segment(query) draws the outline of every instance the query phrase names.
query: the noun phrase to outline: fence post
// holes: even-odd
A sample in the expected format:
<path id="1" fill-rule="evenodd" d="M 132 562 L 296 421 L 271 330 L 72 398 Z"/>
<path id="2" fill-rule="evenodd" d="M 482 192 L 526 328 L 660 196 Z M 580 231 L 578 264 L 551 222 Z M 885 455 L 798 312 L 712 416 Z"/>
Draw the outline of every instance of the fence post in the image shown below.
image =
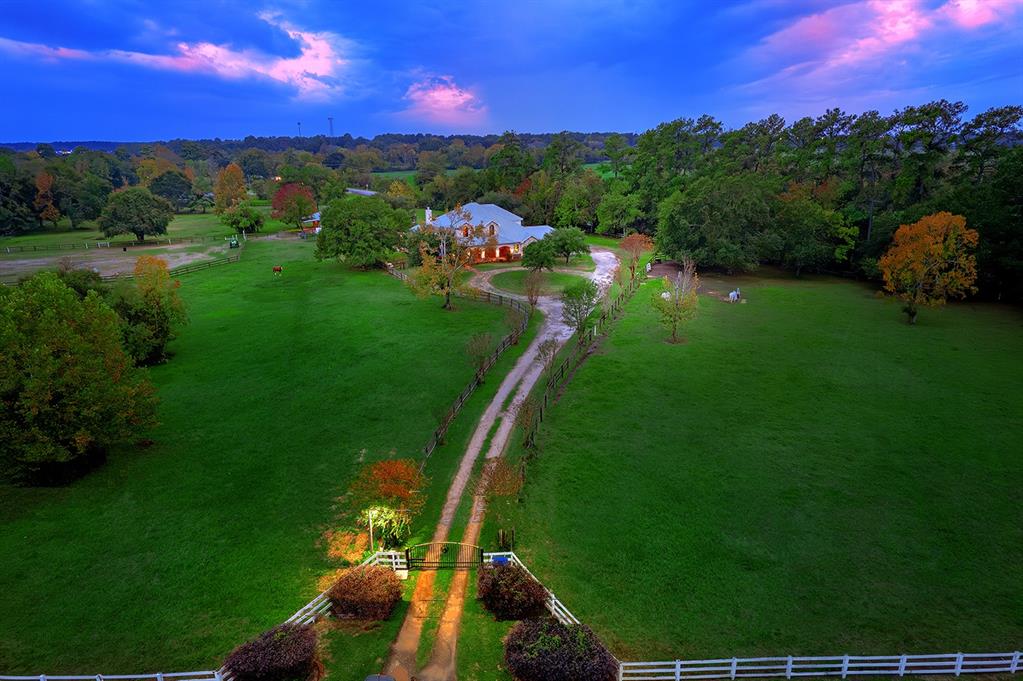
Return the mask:
<path id="1" fill-rule="evenodd" d="M 730 674 L 730 678 L 734 680 L 736 677 L 738 663 L 738 659 L 735 657 L 733 657 L 731 663 Z"/>
<path id="2" fill-rule="evenodd" d="M 221 670 L 214 671 L 214 675 L 215 681 L 222 681 L 222 675 L 220 671 Z"/>
<path id="3" fill-rule="evenodd" d="M 907 654 L 902 654 L 900 658 L 899 667 L 899 677 L 904 676 L 905 672 L 907 658 Z"/>
<path id="4" fill-rule="evenodd" d="M 841 674 L 842 678 L 846 678 L 848 673 L 849 655 L 847 654 L 843 656 L 843 657 Z"/>
<path id="5" fill-rule="evenodd" d="M 162 672 L 158 672 L 156 675 L 156 681 L 164 681 L 163 673 Z"/>
<path id="6" fill-rule="evenodd" d="M 624 664 L 620 660 L 619 664 L 618 675 L 618 681 L 623 681 L 624 673 Z"/>
<path id="7" fill-rule="evenodd" d="M 1021 656 L 1021 651 L 1014 651 L 1012 659 L 1010 663 L 1010 673 L 1015 673 L 1019 668 L 1019 664 Z"/>
<path id="8" fill-rule="evenodd" d="M 954 672 L 955 676 L 960 676 L 962 668 L 963 658 L 963 652 L 956 653 L 957 654 Z"/>
<path id="9" fill-rule="evenodd" d="M 675 681 L 681 681 L 682 661 L 677 659 L 675 665 Z"/>

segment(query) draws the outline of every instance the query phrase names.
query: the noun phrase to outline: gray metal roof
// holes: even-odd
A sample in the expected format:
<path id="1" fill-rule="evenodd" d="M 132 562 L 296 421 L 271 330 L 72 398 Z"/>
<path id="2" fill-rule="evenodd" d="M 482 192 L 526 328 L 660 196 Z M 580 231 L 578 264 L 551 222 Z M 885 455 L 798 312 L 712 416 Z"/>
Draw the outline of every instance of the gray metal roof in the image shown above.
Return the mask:
<path id="1" fill-rule="evenodd" d="M 497 227 L 497 240 L 499 244 L 506 244 L 523 243 L 531 238 L 541 239 L 554 229 L 547 225 L 523 226 L 521 217 L 495 204 L 483 204 L 472 202 L 462 206 L 463 211 L 470 215 L 469 224 L 489 226 L 493 222 Z M 433 218 L 432 225 L 441 228 L 448 228 L 461 226 L 465 222 L 459 221 L 452 225 L 452 211 Z"/>

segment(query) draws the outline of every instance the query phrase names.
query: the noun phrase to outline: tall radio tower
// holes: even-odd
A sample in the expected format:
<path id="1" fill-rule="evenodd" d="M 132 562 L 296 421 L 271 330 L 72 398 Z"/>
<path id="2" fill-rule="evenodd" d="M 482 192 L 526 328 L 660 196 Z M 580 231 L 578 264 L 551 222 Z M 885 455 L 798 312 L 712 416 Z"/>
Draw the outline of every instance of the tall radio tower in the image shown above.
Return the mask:
<path id="1" fill-rule="evenodd" d="M 297 122 L 298 130 L 298 136 L 300 137 L 302 136 L 301 129 L 301 121 Z"/>

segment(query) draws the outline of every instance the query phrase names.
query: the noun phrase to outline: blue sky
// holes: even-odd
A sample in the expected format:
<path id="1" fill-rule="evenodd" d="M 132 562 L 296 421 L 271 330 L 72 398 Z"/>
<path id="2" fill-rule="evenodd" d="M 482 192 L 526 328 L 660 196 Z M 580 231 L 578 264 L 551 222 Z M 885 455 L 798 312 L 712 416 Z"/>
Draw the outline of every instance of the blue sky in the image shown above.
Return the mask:
<path id="1" fill-rule="evenodd" d="M 296 134 L 299 120 L 304 134 L 326 133 L 328 116 L 333 116 L 335 133 L 554 131 L 641 131 L 667 120 L 708 113 L 733 126 L 777 112 L 789 120 L 837 106 L 851 112 L 892 109 L 940 98 L 964 100 L 975 114 L 992 106 L 1023 103 L 1023 0 L 750 0 L 731 2 L 649 2 L 645 0 L 518 0 L 514 2 L 433 2 L 284 0 L 275 2 L 193 2 L 0 0 L 0 78 L 8 102 L 0 110 L 0 140 L 130 140 Z"/>

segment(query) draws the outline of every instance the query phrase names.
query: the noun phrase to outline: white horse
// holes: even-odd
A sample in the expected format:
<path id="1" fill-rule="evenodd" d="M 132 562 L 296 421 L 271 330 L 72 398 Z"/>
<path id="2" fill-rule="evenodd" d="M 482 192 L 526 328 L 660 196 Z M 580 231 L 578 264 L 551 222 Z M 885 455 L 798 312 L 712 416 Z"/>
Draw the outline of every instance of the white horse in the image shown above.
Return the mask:
<path id="1" fill-rule="evenodd" d="M 738 290 L 734 290 L 729 292 L 728 297 L 729 302 L 734 303 L 738 301 L 739 295 Z"/>

